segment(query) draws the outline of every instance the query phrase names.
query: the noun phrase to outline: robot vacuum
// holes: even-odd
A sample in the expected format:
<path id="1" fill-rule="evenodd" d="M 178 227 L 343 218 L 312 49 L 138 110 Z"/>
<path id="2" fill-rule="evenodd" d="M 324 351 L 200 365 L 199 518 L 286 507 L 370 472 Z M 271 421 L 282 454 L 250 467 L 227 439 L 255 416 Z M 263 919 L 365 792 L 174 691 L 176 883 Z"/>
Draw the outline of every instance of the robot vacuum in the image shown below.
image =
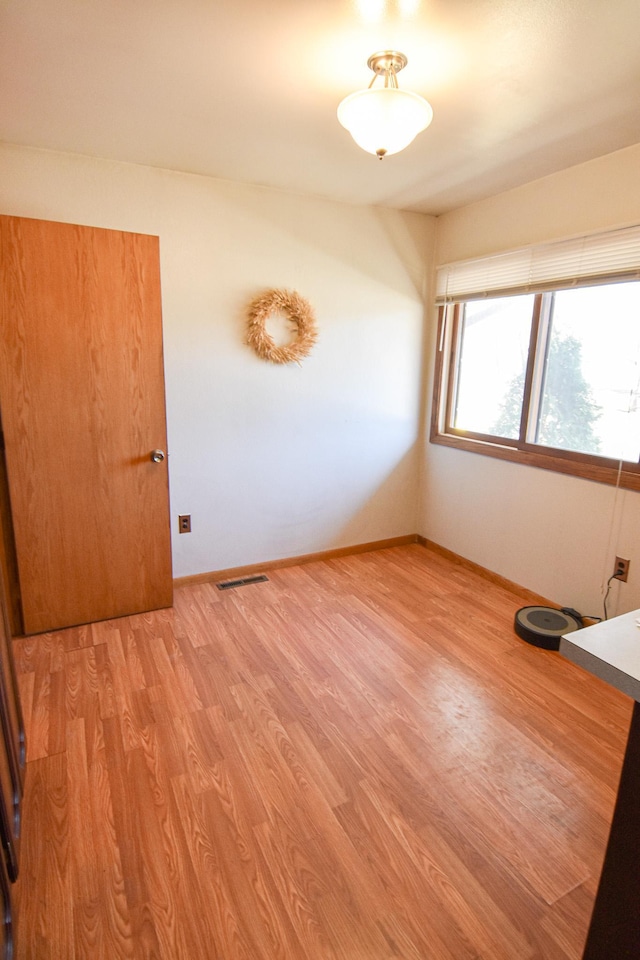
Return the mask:
<path id="1" fill-rule="evenodd" d="M 579 629 L 583 626 L 580 614 L 568 608 L 558 609 L 541 606 L 528 606 L 520 609 L 516 612 L 514 626 L 516 634 L 528 643 L 549 650 L 559 650 L 561 636 Z"/>

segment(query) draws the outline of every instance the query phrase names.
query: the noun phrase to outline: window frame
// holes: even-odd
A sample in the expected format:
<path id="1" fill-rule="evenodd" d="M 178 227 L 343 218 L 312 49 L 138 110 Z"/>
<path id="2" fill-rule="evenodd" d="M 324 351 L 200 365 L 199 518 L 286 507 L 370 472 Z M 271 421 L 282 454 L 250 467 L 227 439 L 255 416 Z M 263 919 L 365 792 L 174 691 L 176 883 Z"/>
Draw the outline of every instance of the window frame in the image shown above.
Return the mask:
<path id="1" fill-rule="evenodd" d="M 527 438 L 527 428 L 529 423 L 534 380 L 543 365 L 536 359 L 542 331 L 550 318 L 544 297 L 553 291 L 535 292 L 527 367 L 525 373 L 523 404 L 519 435 L 517 439 L 505 438 L 468 431 L 452 426 L 453 409 L 456 387 L 462 307 L 466 300 L 438 305 L 436 354 L 434 372 L 434 387 L 430 428 L 430 442 L 452 448 L 561 473 L 640 492 L 640 462 L 622 461 L 596 455 L 564 450 L 531 443 Z"/>

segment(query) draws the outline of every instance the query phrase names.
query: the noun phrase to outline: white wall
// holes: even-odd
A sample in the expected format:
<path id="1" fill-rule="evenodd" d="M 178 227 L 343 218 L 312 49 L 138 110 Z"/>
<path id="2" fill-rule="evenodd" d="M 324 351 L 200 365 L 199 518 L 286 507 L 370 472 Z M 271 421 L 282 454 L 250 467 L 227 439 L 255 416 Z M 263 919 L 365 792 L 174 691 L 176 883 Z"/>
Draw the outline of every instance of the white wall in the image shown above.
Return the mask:
<path id="1" fill-rule="evenodd" d="M 154 234 L 160 236 L 174 576 L 183 576 L 414 533 L 417 527 L 419 427 L 426 267 L 432 256 L 435 220 L 426 216 L 339 204 L 157 169 L 10 146 L 0 146 L 0 212 Z M 295 288 L 316 308 L 319 342 L 302 365 L 275 366 L 262 361 L 244 344 L 245 306 L 253 296 L 267 287 Z M 176 536 L 177 514 L 192 514 L 192 534 Z"/>
<path id="2" fill-rule="evenodd" d="M 609 615 L 640 607 L 640 494 L 428 443 L 423 464 L 420 532 L 428 538 L 548 598 L 590 614 L 602 615 L 603 590 L 617 554 L 632 560 L 628 584 L 613 583 L 609 599 Z M 436 264 L 444 263 L 526 245 L 640 222 L 640 144 L 446 214 L 438 219 Z M 431 336 L 430 355 L 436 348 Z M 433 383 L 428 383 L 429 402 Z"/>

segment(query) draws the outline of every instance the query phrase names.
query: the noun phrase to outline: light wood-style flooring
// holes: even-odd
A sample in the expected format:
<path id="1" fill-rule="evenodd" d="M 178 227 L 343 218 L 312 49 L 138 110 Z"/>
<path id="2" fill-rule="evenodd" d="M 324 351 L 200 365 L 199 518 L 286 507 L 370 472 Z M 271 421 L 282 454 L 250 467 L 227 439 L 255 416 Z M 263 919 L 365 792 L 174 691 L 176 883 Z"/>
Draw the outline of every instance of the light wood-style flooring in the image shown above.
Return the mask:
<path id="1" fill-rule="evenodd" d="M 528 600 L 421 546 L 411 545 L 274 571 L 268 582 L 222 592 L 212 584 L 178 588 L 174 608 L 18 640 L 14 646 L 29 740 L 21 874 L 18 885 L 18 960 L 149 958 L 162 960 L 580 960 L 604 852 L 631 711 L 632 702 L 555 654 L 529 646 L 513 634 L 513 613 Z"/>

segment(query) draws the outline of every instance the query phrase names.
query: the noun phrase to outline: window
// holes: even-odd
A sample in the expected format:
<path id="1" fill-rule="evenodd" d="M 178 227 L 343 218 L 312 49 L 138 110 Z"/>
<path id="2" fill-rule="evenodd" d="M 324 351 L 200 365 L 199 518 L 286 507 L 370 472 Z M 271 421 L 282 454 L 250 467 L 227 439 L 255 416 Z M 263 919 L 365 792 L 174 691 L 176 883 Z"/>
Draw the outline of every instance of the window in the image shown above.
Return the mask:
<path id="1" fill-rule="evenodd" d="M 554 277 L 552 285 L 538 279 L 539 290 L 529 291 L 509 273 L 509 289 L 493 291 L 484 275 L 481 282 L 489 291 L 456 291 L 447 304 L 441 282 L 438 356 L 431 441 L 472 451 L 640 490 L 640 280 L 626 262 L 623 276 L 579 277 L 571 285 Z M 473 277 L 468 272 L 459 286 L 478 286 L 478 264 L 475 260 Z M 517 255 L 501 258 L 510 271 Z M 465 272 L 455 265 L 454 285 Z"/>

